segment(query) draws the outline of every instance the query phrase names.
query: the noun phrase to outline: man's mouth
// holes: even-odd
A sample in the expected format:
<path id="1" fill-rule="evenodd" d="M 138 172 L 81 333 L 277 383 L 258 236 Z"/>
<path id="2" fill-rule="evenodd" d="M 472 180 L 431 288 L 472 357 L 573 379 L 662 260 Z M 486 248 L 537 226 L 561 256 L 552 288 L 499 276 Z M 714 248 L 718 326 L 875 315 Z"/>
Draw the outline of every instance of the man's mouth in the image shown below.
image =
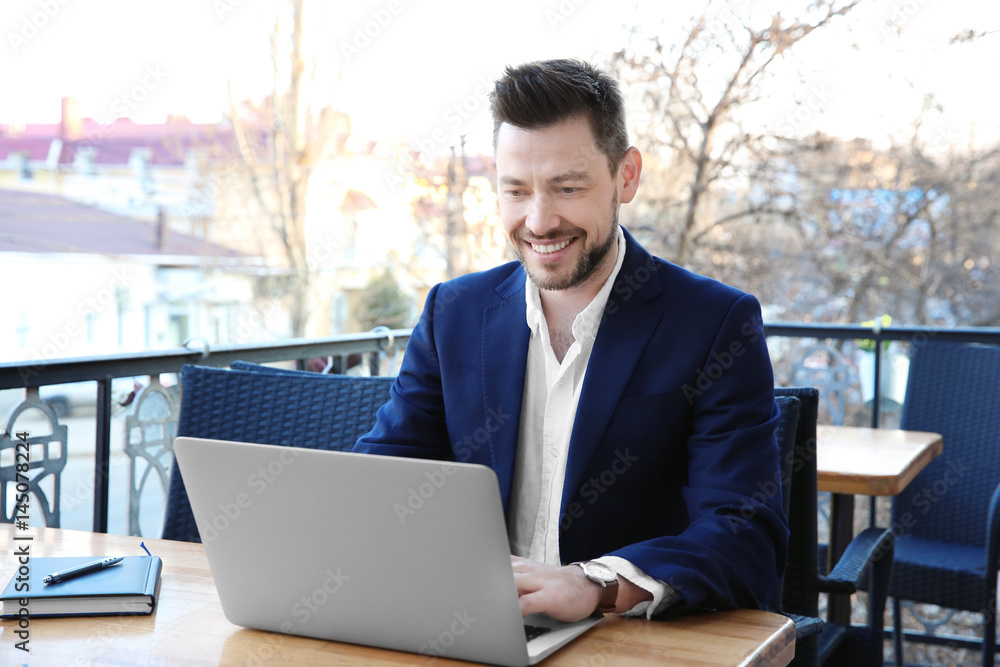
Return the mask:
<path id="1" fill-rule="evenodd" d="M 549 254 L 554 253 L 568 246 L 573 240 L 572 238 L 553 244 L 543 244 L 528 242 L 534 251 L 540 254 Z"/>

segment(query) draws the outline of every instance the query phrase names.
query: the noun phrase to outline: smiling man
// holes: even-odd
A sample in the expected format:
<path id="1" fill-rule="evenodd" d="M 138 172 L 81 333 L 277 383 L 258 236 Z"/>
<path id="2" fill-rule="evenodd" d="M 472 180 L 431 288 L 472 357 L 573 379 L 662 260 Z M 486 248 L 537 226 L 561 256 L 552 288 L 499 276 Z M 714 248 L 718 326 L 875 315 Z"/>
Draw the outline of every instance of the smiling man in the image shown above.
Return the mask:
<path id="1" fill-rule="evenodd" d="M 781 500 L 772 373 L 762 331 L 759 304 L 749 295 L 651 256 L 618 224 L 619 208 L 636 198 L 642 167 L 641 153 L 628 143 L 622 97 L 615 81 L 584 62 L 557 59 L 508 69 L 491 94 L 501 223 L 520 261 L 434 286 L 408 345 L 400 374 L 373 430 L 358 441 L 355 451 L 482 463 L 497 472 L 508 525 L 514 568 L 523 614 L 543 612 L 562 620 L 577 620 L 598 611 L 651 617 L 699 609 L 762 606 L 782 573 L 788 535 Z"/>

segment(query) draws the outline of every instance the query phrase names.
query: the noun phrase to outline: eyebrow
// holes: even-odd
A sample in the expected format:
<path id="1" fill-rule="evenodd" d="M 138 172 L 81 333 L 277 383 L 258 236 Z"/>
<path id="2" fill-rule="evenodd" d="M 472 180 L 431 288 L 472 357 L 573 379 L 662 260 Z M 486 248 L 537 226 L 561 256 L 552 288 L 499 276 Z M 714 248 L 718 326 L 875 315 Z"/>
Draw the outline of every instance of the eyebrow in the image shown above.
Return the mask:
<path id="1" fill-rule="evenodd" d="M 588 172 L 582 171 L 570 171 L 557 175 L 550 180 L 551 183 L 558 183 L 586 181 L 591 181 L 590 176 Z"/>
<path id="2" fill-rule="evenodd" d="M 559 184 L 567 182 L 589 182 L 591 178 L 588 172 L 582 171 L 569 171 L 558 174 L 549 180 L 549 184 Z M 519 179 L 508 175 L 504 175 L 499 178 L 499 184 L 506 186 L 523 186 L 524 182 Z"/>

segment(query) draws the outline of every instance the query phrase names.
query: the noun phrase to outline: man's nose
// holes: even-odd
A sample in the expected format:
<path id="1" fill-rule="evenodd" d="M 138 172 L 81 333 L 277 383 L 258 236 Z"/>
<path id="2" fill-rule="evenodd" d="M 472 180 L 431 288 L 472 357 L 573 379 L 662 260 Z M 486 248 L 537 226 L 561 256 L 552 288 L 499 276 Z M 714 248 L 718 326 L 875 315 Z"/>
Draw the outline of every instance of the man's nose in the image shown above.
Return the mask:
<path id="1" fill-rule="evenodd" d="M 533 199 L 526 218 L 525 225 L 535 236 L 542 237 L 551 231 L 559 227 L 560 221 L 550 198 L 546 196 L 538 196 Z"/>

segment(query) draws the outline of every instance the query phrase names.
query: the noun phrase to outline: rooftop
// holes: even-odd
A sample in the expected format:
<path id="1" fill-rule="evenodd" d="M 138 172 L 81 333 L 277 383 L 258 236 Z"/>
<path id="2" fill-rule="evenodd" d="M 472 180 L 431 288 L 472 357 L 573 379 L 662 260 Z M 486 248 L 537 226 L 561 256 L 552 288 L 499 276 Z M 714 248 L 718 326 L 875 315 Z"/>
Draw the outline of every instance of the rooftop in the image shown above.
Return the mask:
<path id="1" fill-rule="evenodd" d="M 231 130 L 224 124 L 196 124 L 182 116 L 170 116 L 165 123 L 139 124 L 126 117 L 102 121 L 78 116 L 75 99 L 63 98 L 61 122 L 18 125 L 0 125 L 0 159 L 9 159 L 13 155 L 24 155 L 32 162 L 54 160 L 58 164 L 73 164 L 79 149 L 92 149 L 91 161 L 95 164 L 127 164 L 134 149 L 141 148 L 150 150 L 149 162 L 154 165 L 183 165 L 190 148 L 224 147 L 228 150 L 233 147 Z"/>
<path id="2" fill-rule="evenodd" d="M 188 256 L 233 258 L 241 256 L 237 251 L 193 236 L 165 229 L 165 222 L 149 222 L 139 221 L 53 195 L 0 189 L 0 252 L 53 253 L 86 253 L 108 255 Z"/>

